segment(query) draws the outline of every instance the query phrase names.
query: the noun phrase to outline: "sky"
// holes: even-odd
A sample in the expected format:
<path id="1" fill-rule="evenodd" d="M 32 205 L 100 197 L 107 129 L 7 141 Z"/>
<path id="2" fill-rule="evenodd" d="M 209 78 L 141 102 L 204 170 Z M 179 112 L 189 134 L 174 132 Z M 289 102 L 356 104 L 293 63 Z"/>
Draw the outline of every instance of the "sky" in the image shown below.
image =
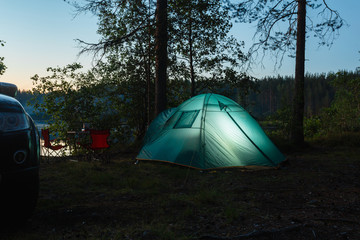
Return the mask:
<path id="1" fill-rule="evenodd" d="M 62 67 L 74 62 L 80 62 L 86 70 L 92 67 L 92 55 L 78 55 L 80 48 L 75 39 L 79 39 L 89 42 L 97 42 L 100 37 L 97 33 L 97 18 L 89 14 L 82 14 L 75 16 L 75 11 L 73 7 L 62 0 L 0 0 L 0 39 L 6 42 L 4 47 L 0 47 L 0 57 L 5 57 L 4 63 L 7 67 L 5 74 L 0 77 L 0 82 L 8 82 L 16 84 L 20 90 L 28 90 L 33 87 L 31 77 L 37 74 L 41 76 L 47 76 L 46 68 L 51 67 Z M 360 66 L 360 16 L 359 12 L 360 6 L 360 0 L 326 0 L 329 6 L 337 10 L 346 21 L 348 25 L 340 29 L 340 34 L 331 47 L 318 47 L 316 40 L 311 38 L 306 42 L 306 71 L 310 73 L 322 73 L 335 72 L 341 70 L 354 70 Z M 255 65 L 249 74 L 255 77 L 260 78 L 267 76 L 284 75 L 294 75 L 295 59 L 286 57 L 283 61 L 280 68 L 274 70 L 274 60 L 268 55 L 263 62 L 263 68 Z M 245 42 L 245 50 L 252 45 L 255 28 L 254 24 L 242 24 L 233 26 L 231 33 L 240 40 Z"/>

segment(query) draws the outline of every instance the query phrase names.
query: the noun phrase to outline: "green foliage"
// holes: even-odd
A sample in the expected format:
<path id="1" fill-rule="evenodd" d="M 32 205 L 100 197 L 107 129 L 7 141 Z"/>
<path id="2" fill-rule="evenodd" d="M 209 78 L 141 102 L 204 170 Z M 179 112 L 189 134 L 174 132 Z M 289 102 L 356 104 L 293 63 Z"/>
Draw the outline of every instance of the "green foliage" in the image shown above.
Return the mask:
<path id="1" fill-rule="evenodd" d="M 306 75 L 305 82 L 305 108 L 306 116 L 304 119 L 304 135 L 309 140 L 337 134 L 346 134 L 349 132 L 360 132 L 360 72 L 354 72 L 342 71 L 335 74 L 334 73 L 324 74 Z M 272 110 L 263 125 L 271 136 L 280 137 L 287 139 L 289 134 L 291 118 L 291 90 L 293 79 L 279 78 L 270 78 L 260 81 L 259 80 L 260 92 L 257 96 L 258 102 L 262 103 L 264 98 L 269 100 L 267 108 L 261 109 L 276 109 L 274 114 Z M 282 93 L 282 99 L 279 104 L 279 99 Z M 253 107 L 256 108 L 260 107 L 258 104 Z"/>
<path id="2" fill-rule="evenodd" d="M 7 67 L 5 65 L 3 61 L 4 61 L 4 57 L 0 57 L 0 76 L 3 75 Z M 2 40 L 0 40 L 0 46 L 4 46 L 5 42 Z"/>
<path id="3" fill-rule="evenodd" d="M 140 65 L 141 61 L 130 54 L 126 57 L 124 56 L 112 55 L 108 57 L 107 62 L 100 62 L 97 67 L 93 69 L 98 79 L 100 85 L 107 89 L 106 94 L 109 102 L 107 105 L 107 110 L 111 114 L 114 127 L 116 126 L 118 130 L 124 133 L 123 138 L 125 136 L 138 138 L 145 134 L 146 126 L 146 97 L 146 82 L 143 70 Z M 119 58 L 122 60 L 120 63 Z"/>
<path id="4" fill-rule="evenodd" d="M 360 130 L 360 75 L 353 73 L 345 71 L 341 71 L 336 74 L 334 79 L 332 82 L 333 87 L 336 89 L 335 98 L 331 108 L 333 120 L 333 124 L 336 124 L 336 128 L 340 131 L 348 132 Z"/>
<path id="5" fill-rule="evenodd" d="M 153 112 L 154 86 L 154 78 L 153 74 L 155 70 L 154 45 L 154 34 L 155 30 L 154 25 L 154 2 L 150 0 L 150 6 L 147 1 L 131 1 L 121 2 L 112 0 L 106 1 L 85 0 L 80 5 L 74 4 L 79 12 L 90 12 L 98 17 L 98 32 L 102 37 L 101 41 L 96 44 L 89 44 L 80 40 L 84 47 L 81 52 L 89 52 L 100 55 L 102 61 L 99 60 L 97 70 L 100 76 L 99 80 L 102 84 L 107 85 L 114 89 L 110 96 L 117 104 L 113 104 L 117 111 L 122 112 L 122 118 L 125 119 L 137 137 L 144 135 L 148 119 L 154 118 L 149 112 Z"/>
<path id="6" fill-rule="evenodd" d="M 138 130 L 138 117 L 139 111 L 136 107 L 136 101 L 131 99 L 139 99 L 138 97 L 134 98 L 130 95 L 135 92 L 130 90 L 137 88 L 135 82 L 122 82 L 122 84 L 117 84 L 110 82 L 104 85 L 107 75 L 100 76 L 104 71 L 105 66 L 101 65 L 96 69 L 84 73 L 80 72 L 82 65 L 75 63 L 62 68 L 48 68 L 49 76 L 41 77 L 37 75 L 32 77 L 35 86 L 32 91 L 34 95 L 32 103 L 37 113 L 45 113 L 50 116 L 49 123 L 52 130 L 59 133 L 61 137 L 65 137 L 67 130 L 74 130 L 79 131 L 85 123 L 89 124 L 91 128 L 100 129 L 113 129 L 112 137 L 119 139 L 131 139 L 132 134 Z"/>
<path id="7" fill-rule="evenodd" d="M 83 67 L 78 64 L 71 64 L 63 68 L 48 68 L 47 71 L 50 72 L 50 76 L 42 77 L 36 75 L 32 77 L 33 83 L 35 86 L 32 91 L 34 95 L 33 103 L 34 107 L 38 113 L 45 113 L 51 117 L 51 125 L 52 129 L 64 134 L 70 129 L 76 130 L 80 128 L 80 124 L 85 121 L 85 117 L 80 109 L 78 100 L 80 100 L 82 96 L 78 93 L 78 84 L 82 78 L 77 71 Z M 80 102 L 85 104 L 88 102 L 88 98 L 87 98 Z M 39 102 L 41 94 L 43 97 L 43 103 Z M 90 113 L 91 106 L 87 107 Z"/>
<path id="8" fill-rule="evenodd" d="M 195 82 L 195 93 L 201 92 L 203 86 L 196 81 L 210 80 L 214 79 L 217 80 L 224 78 L 228 68 L 239 73 L 238 66 L 247 59 L 242 50 L 244 43 L 237 40 L 229 34 L 232 26 L 230 11 L 225 7 L 222 1 L 214 0 L 207 1 L 191 0 L 177 0 L 175 1 L 169 1 L 169 54 L 173 64 L 170 67 L 170 71 L 174 71 L 174 74 L 178 74 L 179 67 L 186 73 L 184 80 Z"/>
<path id="9" fill-rule="evenodd" d="M 332 86 L 335 90 L 335 95 L 330 107 L 323 108 L 319 114 L 305 119 L 304 121 L 305 135 L 309 138 L 325 136 L 346 134 L 349 132 L 360 132 L 360 77 L 359 73 L 345 71 L 341 71 L 337 73 L 330 75 L 331 83 Z"/>
<path id="10" fill-rule="evenodd" d="M 262 122 L 263 127 L 270 136 L 275 137 L 280 137 L 284 139 L 289 139 L 290 130 L 291 114 L 291 105 L 287 104 L 285 105 L 284 103 L 284 106 L 276 111 L 276 113 L 271 115 L 266 118 L 266 121 Z"/>
<path id="11" fill-rule="evenodd" d="M 212 91 L 221 94 L 230 98 L 234 98 L 241 106 L 247 109 L 255 103 L 250 102 L 248 97 L 250 93 L 259 93 L 259 83 L 257 79 L 250 76 L 244 73 L 239 73 L 231 68 L 225 68 L 222 75 L 212 81 L 206 80 L 201 83 L 206 84 L 207 88 L 211 84 Z"/>
<path id="12" fill-rule="evenodd" d="M 188 82 L 196 79 L 196 93 L 204 92 L 204 80 L 221 82 L 225 77 L 229 68 L 238 75 L 243 75 L 238 68 L 246 59 L 242 51 L 243 44 L 228 34 L 232 26 L 229 9 L 225 8 L 222 2 L 217 0 L 205 1 L 191 0 L 193 1 L 176 0 L 168 2 L 168 45 L 168 81 L 169 89 L 167 93 L 169 100 L 169 107 L 176 106 L 190 97 L 191 86 Z M 83 52 L 90 51 L 94 53 L 101 53 L 112 58 L 112 64 L 116 63 L 117 72 L 120 68 L 123 75 L 129 76 L 126 80 L 138 79 L 145 82 L 150 80 L 150 112 L 152 109 L 154 87 L 155 55 L 155 28 L 155 1 L 129 1 L 120 3 L 114 0 L 102 2 L 91 0 L 86 0 L 84 6 L 76 5 L 77 10 L 81 12 L 90 12 L 98 17 L 99 33 L 103 39 L 97 44 L 87 44 L 81 41 L 84 45 Z M 242 76 L 241 79 L 250 77 Z"/>
<path id="13" fill-rule="evenodd" d="M 305 118 L 304 121 L 304 134 L 307 138 L 311 138 L 315 137 L 320 136 L 324 133 L 322 129 L 322 124 L 321 120 L 318 116 L 314 116 L 314 117 Z"/>

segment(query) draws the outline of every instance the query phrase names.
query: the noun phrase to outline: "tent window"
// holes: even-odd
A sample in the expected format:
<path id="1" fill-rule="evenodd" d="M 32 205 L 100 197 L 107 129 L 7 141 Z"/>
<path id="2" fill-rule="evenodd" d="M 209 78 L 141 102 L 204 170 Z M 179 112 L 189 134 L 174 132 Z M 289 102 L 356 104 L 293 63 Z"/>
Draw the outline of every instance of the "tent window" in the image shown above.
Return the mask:
<path id="1" fill-rule="evenodd" d="M 182 112 L 181 116 L 180 117 L 176 123 L 174 127 L 175 128 L 191 128 L 199 112 L 199 110 L 195 110 L 197 111 L 188 111 Z"/>

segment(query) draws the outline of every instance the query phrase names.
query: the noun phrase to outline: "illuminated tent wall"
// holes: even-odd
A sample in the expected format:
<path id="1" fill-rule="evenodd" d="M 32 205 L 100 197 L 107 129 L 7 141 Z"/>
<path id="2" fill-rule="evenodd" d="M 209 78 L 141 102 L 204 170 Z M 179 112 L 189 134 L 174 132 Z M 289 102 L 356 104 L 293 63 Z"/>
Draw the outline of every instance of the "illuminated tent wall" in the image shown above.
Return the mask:
<path id="1" fill-rule="evenodd" d="M 194 97 L 186 101 L 176 108 L 165 111 L 158 116 L 151 124 L 146 134 L 143 147 L 137 157 L 138 160 L 155 160 L 168 162 L 200 169 L 209 169 L 225 167 L 252 167 L 256 166 L 271 167 L 276 167 L 286 158 L 282 154 L 266 135 L 259 125 L 241 106 L 232 100 L 223 96 L 215 94 L 203 94 Z"/>

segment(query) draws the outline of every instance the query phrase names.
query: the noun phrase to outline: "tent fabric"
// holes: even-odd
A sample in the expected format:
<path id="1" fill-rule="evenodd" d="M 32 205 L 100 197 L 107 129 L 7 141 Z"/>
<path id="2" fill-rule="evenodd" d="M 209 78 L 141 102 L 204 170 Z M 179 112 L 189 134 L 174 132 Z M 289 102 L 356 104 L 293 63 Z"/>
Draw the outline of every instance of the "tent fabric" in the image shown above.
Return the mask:
<path id="1" fill-rule="evenodd" d="M 230 99 L 221 95 L 208 93 L 196 96 L 184 102 L 178 107 L 167 110 L 158 115 L 150 125 L 145 137 L 143 146 L 137 157 L 138 160 L 155 160 L 168 162 L 200 169 L 209 169 L 229 167 L 250 167 L 254 166 L 265 167 L 277 167 L 281 162 L 285 160 L 285 157 L 266 135 L 258 123 L 237 103 Z"/>

